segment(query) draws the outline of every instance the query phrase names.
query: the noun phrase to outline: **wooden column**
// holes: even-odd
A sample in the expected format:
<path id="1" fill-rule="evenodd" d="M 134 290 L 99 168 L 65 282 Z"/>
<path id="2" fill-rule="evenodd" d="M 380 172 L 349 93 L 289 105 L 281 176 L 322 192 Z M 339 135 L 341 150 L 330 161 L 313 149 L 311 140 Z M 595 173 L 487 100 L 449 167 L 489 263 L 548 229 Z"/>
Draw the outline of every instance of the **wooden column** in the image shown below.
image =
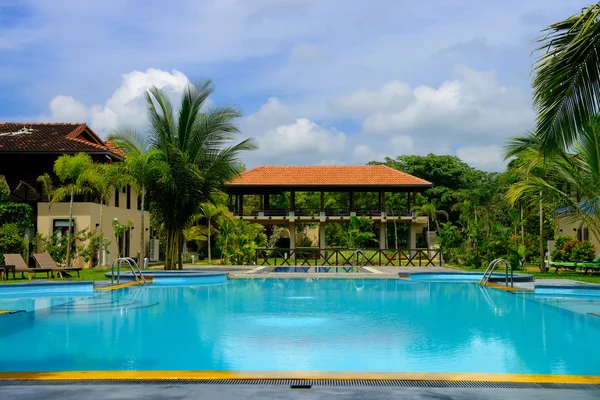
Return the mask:
<path id="1" fill-rule="evenodd" d="M 378 195 L 378 211 L 381 211 L 382 209 L 382 192 L 379 192 Z"/>
<path id="2" fill-rule="evenodd" d="M 239 197 L 239 212 L 240 216 L 243 216 L 243 194 L 241 194 L 237 197 Z"/>
<path id="3" fill-rule="evenodd" d="M 295 210 L 295 191 L 291 191 L 290 194 L 290 211 L 294 212 Z"/>
<path id="4" fill-rule="evenodd" d="M 385 212 L 386 210 L 386 196 L 385 192 L 381 192 L 381 200 L 382 206 L 380 208 L 381 211 Z"/>
<path id="5" fill-rule="evenodd" d="M 320 210 L 321 212 L 324 211 L 324 193 L 322 190 L 320 193 Z"/>
<path id="6" fill-rule="evenodd" d="M 350 194 L 350 211 L 355 211 L 355 195 L 354 191 L 351 191 Z"/>
<path id="7" fill-rule="evenodd" d="M 264 210 L 270 210 L 270 197 L 269 193 L 265 193 L 264 196 Z"/>
<path id="8" fill-rule="evenodd" d="M 263 197 L 263 193 L 261 192 L 259 196 L 259 211 L 264 211 Z"/>

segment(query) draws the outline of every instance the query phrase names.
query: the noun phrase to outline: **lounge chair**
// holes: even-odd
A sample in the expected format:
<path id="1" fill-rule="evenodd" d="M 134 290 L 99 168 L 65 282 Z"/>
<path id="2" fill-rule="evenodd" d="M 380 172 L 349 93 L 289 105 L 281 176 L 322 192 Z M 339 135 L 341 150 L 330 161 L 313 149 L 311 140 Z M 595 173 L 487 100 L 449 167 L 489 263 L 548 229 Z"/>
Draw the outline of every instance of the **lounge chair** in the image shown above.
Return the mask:
<path id="1" fill-rule="evenodd" d="M 590 262 L 550 262 L 550 266 L 556 268 L 554 273 L 557 273 L 559 269 L 577 270 L 581 271 L 583 270 L 585 274 L 589 271 L 600 271 L 600 255 L 595 258 Z"/>
<path id="2" fill-rule="evenodd" d="M 45 252 L 46 253 L 38 253 L 34 254 L 34 258 L 37 264 L 42 268 L 49 269 L 53 272 L 55 272 L 62 278 L 66 277 L 70 277 L 69 272 L 76 272 L 78 277 L 80 277 L 80 272 L 82 268 L 76 267 L 66 267 L 62 268 L 58 266 L 52 258 L 49 253 Z"/>
<path id="3" fill-rule="evenodd" d="M 28 279 L 31 280 L 31 275 L 33 272 L 34 277 L 39 273 L 46 273 L 47 277 L 50 277 L 51 275 L 52 268 L 29 268 L 25 262 L 20 254 L 4 254 L 5 262 L 8 265 L 15 265 L 15 272 L 20 273 L 22 278 L 24 278 L 24 274 L 27 273 Z"/>

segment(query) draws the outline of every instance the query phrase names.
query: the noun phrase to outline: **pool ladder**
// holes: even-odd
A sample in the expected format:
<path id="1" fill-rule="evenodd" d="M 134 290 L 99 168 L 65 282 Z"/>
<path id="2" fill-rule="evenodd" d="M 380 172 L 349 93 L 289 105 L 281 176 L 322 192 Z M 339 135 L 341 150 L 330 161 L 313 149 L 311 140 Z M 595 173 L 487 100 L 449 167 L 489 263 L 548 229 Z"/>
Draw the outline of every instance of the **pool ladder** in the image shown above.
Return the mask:
<path id="1" fill-rule="evenodd" d="M 513 276 L 513 270 L 511 265 L 509 261 L 504 259 L 495 259 L 489 264 L 480 281 L 479 280 L 479 284 L 484 286 L 487 285 L 496 267 L 501 264 L 505 264 L 505 279 L 506 287 L 509 287 L 509 271 L 510 269 L 510 287 L 514 287 Z"/>
<path id="2" fill-rule="evenodd" d="M 133 258 L 129 257 L 122 257 L 117 259 L 112 263 L 111 284 L 114 284 L 114 277 L 115 263 L 117 266 L 117 273 L 116 280 L 118 285 L 120 282 L 120 268 L 122 263 L 126 263 L 129 267 L 135 279 L 138 284 L 146 284 L 147 282 L 142 272 L 137 263 Z M 148 258 L 144 258 L 144 268 L 146 267 Z"/>

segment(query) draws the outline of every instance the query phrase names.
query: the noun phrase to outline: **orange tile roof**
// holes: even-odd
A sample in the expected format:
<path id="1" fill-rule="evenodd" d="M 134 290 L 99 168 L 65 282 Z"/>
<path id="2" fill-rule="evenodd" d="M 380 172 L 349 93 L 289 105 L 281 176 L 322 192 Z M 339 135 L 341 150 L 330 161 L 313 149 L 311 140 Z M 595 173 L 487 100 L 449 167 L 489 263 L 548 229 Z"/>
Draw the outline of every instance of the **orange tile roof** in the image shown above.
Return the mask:
<path id="1" fill-rule="evenodd" d="M 89 152 L 102 152 L 111 153 L 121 156 L 114 148 L 106 143 L 84 123 L 25 122 L 0 122 L 0 152 L 37 152 L 64 153 Z"/>
<path id="2" fill-rule="evenodd" d="M 380 186 L 432 186 L 430 182 L 424 180 L 383 165 L 341 166 L 266 166 L 262 165 L 246 171 L 227 184 L 231 187 L 252 186 Z"/>

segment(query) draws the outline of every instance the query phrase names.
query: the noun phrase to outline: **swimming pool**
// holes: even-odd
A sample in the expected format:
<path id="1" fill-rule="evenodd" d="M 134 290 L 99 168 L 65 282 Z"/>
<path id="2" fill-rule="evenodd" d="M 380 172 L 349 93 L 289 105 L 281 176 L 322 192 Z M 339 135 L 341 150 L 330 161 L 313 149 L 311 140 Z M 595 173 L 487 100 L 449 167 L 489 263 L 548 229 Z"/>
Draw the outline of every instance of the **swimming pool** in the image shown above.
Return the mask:
<path id="1" fill-rule="evenodd" d="M 106 292 L 95 291 L 92 296 L 63 297 L 35 309 L 30 309 L 31 296 L 11 303 L 26 310 L 24 314 L 0 315 L 0 371 L 182 370 L 231 371 L 351 371 L 384 372 L 435 372 L 600 375 L 600 346 L 595 345 L 600 335 L 600 318 L 569 311 L 507 292 L 483 288 L 471 283 L 359 279 L 301 279 L 256 278 L 252 279 L 232 279 L 221 285 L 132 287 Z"/>

